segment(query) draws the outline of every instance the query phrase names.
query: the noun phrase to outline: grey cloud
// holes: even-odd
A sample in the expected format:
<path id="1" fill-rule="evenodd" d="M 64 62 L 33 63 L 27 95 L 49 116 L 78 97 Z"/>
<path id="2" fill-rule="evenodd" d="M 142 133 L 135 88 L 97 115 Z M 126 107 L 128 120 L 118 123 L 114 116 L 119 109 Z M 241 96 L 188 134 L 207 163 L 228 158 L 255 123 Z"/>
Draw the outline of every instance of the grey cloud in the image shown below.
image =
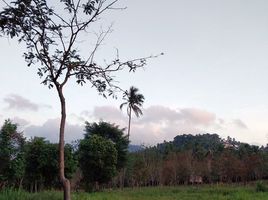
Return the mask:
<path id="1" fill-rule="evenodd" d="M 87 117 L 89 117 L 93 114 L 89 111 L 87 110 L 85 110 L 80 113 L 80 114 Z"/>
<path id="2" fill-rule="evenodd" d="M 120 109 L 110 106 L 98 106 L 100 107 L 95 107 L 93 113 L 94 118 L 100 119 L 104 119 L 110 121 L 108 120 L 113 120 L 118 121 L 125 120 L 125 117 Z"/>
<path id="3" fill-rule="evenodd" d="M 233 124 L 239 128 L 244 129 L 248 129 L 247 125 L 241 120 L 239 119 L 235 119 L 234 121 L 233 119 Z"/>
<path id="4" fill-rule="evenodd" d="M 43 104 L 41 104 L 37 105 L 41 108 L 52 109 L 52 106 L 51 105 Z"/>
<path id="5" fill-rule="evenodd" d="M 30 122 L 22 118 L 18 117 L 17 116 L 12 118 L 8 118 L 4 119 L 4 116 L 0 115 L 0 126 L 1 124 L 1 127 L 4 122 L 4 120 L 10 119 L 13 123 L 17 124 L 19 131 L 23 130 L 24 126 L 26 126 L 30 124 Z"/>
<path id="6" fill-rule="evenodd" d="M 44 137 L 49 140 L 53 142 L 58 142 L 59 134 L 59 129 L 60 119 L 48 119 L 43 125 L 37 126 L 33 125 L 26 128 L 24 132 L 27 137 L 32 137 L 36 136 L 40 137 Z M 79 125 L 71 125 L 73 124 L 66 123 L 65 130 L 65 141 L 70 142 L 73 140 L 79 139 L 83 137 L 84 132 L 83 131 L 84 127 Z"/>
<path id="7" fill-rule="evenodd" d="M 8 105 L 8 109 L 14 109 L 27 110 L 38 111 L 38 105 L 18 95 L 14 94 L 11 94 L 4 98 L 4 100 Z"/>
<path id="8" fill-rule="evenodd" d="M 76 115 L 75 113 L 71 113 L 70 116 L 71 119 L 75 119 L 75 120 L 80 122 L 83 123 L 86 121 L 86 120 L 81 113 L 81 115 Z"/>
<path id="9" fill-rule="evenodd" d="M 51 106 L 43 104 L 40 105 L 33 102 L 19 95 L 13 94 L 11 94 L 4 98 L 4 103 L 5 101 L 8 105 L 7 109 L 25 110 L 36 111 L 43 107 L 46 108 L 51 108 Z"/>
<path id="10" fill-rule="evenodd" d="M 12 121 L 20 126 L 24 126 L 29 125 L 30 122 L 22 118 L 18 117 L 15 117 L 11 119 Z"/>

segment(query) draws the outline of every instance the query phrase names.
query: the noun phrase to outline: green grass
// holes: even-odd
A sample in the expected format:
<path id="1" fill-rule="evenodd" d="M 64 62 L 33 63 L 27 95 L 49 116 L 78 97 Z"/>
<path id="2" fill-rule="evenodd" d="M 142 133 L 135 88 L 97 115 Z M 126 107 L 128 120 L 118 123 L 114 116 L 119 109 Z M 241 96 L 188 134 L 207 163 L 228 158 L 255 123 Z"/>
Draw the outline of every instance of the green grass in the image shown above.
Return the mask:
<path id="1" fill-rule="evenodd" d="M 164 187 L 158 187 L 136 188 L 133 189 L 129 188 L 122 190 L 117 190 L 109 191 L 109 190 L 102 192 L 87 194 L 89 193 L 72 193 L 72 200 L 196 200 L 262 200 L 268 200 L 268 192 L 256 192 L 256 185 L 250 186 L 243 186 L 245 187 L 234 185 L 224 185 L 219 186 L 215 185 L 213 186 L 198 186 L 200 187 L 192 186 Z M 62 193 L 55 191 L 50 191 L 33 194 L 28 193 L 23 191 L 17 191 L 8 190 L 0 192 L 0 200 L 62 200 Z"/>

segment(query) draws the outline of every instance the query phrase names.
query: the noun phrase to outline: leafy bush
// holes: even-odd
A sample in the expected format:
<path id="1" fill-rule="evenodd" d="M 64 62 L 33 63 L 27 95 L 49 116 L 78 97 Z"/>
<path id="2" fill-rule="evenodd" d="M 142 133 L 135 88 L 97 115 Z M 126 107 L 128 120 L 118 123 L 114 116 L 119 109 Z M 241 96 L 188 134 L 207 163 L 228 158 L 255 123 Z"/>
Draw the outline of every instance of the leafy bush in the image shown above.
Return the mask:
<path id="1" fill-rule="evenodd" d="M 264 192 L 268 191 L 264 183 L 260 181 L 258 183 L 257 181 L 256 187 L 256 191 L 259 192 Z"/>

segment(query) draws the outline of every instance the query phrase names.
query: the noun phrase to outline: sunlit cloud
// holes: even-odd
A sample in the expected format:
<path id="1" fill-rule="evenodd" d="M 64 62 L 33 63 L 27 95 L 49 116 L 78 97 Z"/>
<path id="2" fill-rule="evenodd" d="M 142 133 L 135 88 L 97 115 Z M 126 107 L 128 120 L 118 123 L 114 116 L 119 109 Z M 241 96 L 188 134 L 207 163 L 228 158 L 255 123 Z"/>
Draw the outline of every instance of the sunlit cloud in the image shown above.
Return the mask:
<path id="1" fill-rule="evenodd" d="M 183 117 L 183 119 L 188 120 L 190 123 L 197 124 L 195 125 L 199 124 L 207 126 L 215 122 L 216 118 L 216 114 L 203 110 L 194 108 L 184 108 L 186 109 L 181 109 L 180 111 Z"/>

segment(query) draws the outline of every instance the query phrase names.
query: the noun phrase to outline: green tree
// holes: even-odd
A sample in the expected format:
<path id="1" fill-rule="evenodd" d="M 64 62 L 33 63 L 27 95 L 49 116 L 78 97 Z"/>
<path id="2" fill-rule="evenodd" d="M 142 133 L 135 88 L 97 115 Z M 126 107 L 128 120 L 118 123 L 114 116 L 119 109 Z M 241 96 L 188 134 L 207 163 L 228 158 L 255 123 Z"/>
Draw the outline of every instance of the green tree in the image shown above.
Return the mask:
<path id="1" fill-rule="evenodd" d="M 268 179 L 268 145 L 265 146 L 267 147 L 263 150 L 262 154 L 263 164 L 262 163 L 263 171 L 263 177 L 264 179 Z"/>
<path id="2" fill-rule="evenodd" d="M 140 108 L 144 102 L 144 98 L 145 99 L 143 95 L 138 93 L 139 91 L 137 87 L 131 86 L 128 92 L 127 90 L 125 93 L 124 100 L 126 101 L 124 102 L 120 105 L 120 109 L 122 109 L 126 104 L 127 108 L 127 113 L 129 118 L 128 127 L 128 138 L 129 140 L 130 131 L 131 119 L 132 115 L 132 111 L 134 112 L 137 117 L 138 117 L 143 114 L 141 108 Z"/>
<path id="3" fill-rule="evenodd" d="M 5 185 L 10 186 L 21 186 L 22 181 L 23 179 L 25 162 L 24 161 L 23 146 L 24 148 L 25 139 L 22 134 L 17 131 L 17 124 L 13 124 L 11 120 L 6 120 L 3 125 L 0 131 L 0 182 L 2 183 L 0 186 L 4 187 Z"/>
<path id="4" fill-rule="evenodd" d="M 78 84 L 82 85 L 88 82 L 103 96 L 109 95 L 114 96 L 118 88 L 115 81 L 113 72 L 121 71 L 126 68 L 130 71 L 134 71 L 138 68 L 146 65 L 146 58 L 136 59 L 128 61 L 123 61 L 117 56 L 111 62 L 99 63 L 96 61 L 95 56 L 98 48 L 106 36 L 111 31 L 110 27 L 107 31 L 101 31 L 96 39 L 95 46 L 83 53 L 79 47 L 81 44 L 80 39 L 93 39 L 90 37 L 84 37 L 86 33 L 92 32 L 92 24 L 96 22 L 105 11 L 112 10 L 114 5 L 118 0 L 62 0 L 58 2 L 54 1 L 38 0 L 15 0 L 6 6 L 0 13 L 0 29 L 2 33 L 11 37 L 17 37 L 19 42 L 23 42 L 28 50 L 24 53 L 24 57 L 29 66 L 36 65 L 38 70 L 38 74 L 42 80 L 42 83 L 50 88 L 55 87 L 58 95 L 61 107 L 61 116 L 59 136 L 59 175 L 64 191 L 64 200 L 71 200 L 70 189 L 70 181 L 65 177 L 64 148 L 64 139 L 66 116 L 66 105 L 64 91 L 65 86 L 72 76 L 75 78 Z"/>
<path id="5" fill-rule="evenodd" d="M 25 186 L 28 190 L 32 192 L 36 192 L 44 187 L 44 183 L 46 182 L 45 178 L 49 179 L 52 183 L 52 179 L 54 182 L 55 174 L 55 170 L 57 170 L 57 156 L 55 154 L 57 153 L 56 149 L 48 148 L 49 142 L 47 141 L 43 138 L 37 137 L 33 137 L 26 145 L 26 150 L 25 155 L 26 165 L 25 176 L 26 180 L 25 182 Z"/>
<path id="6" fill-rule="evenodd" d="M 85 139 L 88 139 L 94 135 L 97 135 L 109 140 L 110 140 L 114 143 L 117 153 L 117 161 L 116 166 L 117 170 L 119 170 L 125 166 L 127 160 L 128 148 L 129 140 L 128 142 L 127 136 L 124 136 L 124 129 L 120 129 L 117 125 L 106 122 L 101 121 L 98 123 L 92 123 L 86 122 L 85 129 Z"/>
<path id="7" fill-rule="evenodd" d="M 117 153 L 116 149 L 112 141 L 98 135 L 93 134 L 91 137 L 81 140 L 79 147 L 79 162 L 81 170 L 83 175 L 83 179 L 87 186 L 86 189 L 91 190 L 94 186 L 97 191 L 98 190 L 99 184 L 106 183 L 111 180 L 111 178 L 116 174 Z"/>
<path id="8" fill-rule="evenodd" d="M 45 140 L 45 138 L 36 137 L 28 141 L 25 149 L 26 149 L 25 153 L 26 165 L 25 175 L 26 179 L 25 184 L 26 189 L 32 192 L 36 192 L 44 188 L 46 189 L 57 188 L 59 187 L 58 174 L 58 156 L 59 152 L 57 144 L 50 143 L 49 141 Z M 75 158 L 74 159 L 74 154 L 71 145 L 67 144 L 65 146 L 65 170 L 67 178 L 71 178 L 77 166 L 77 162 Z"/>
<path id="9" fill-rule="evenodd" d="M 74 174 L 78 167 L 78 162 L 77 153 L 74 148 L 71 144 L 66 144 L 65 147 L 65 165 L 66 177 L 68 178 L 72 178 Z M 58 148 L 57 149 L 58 151 Z"/>

